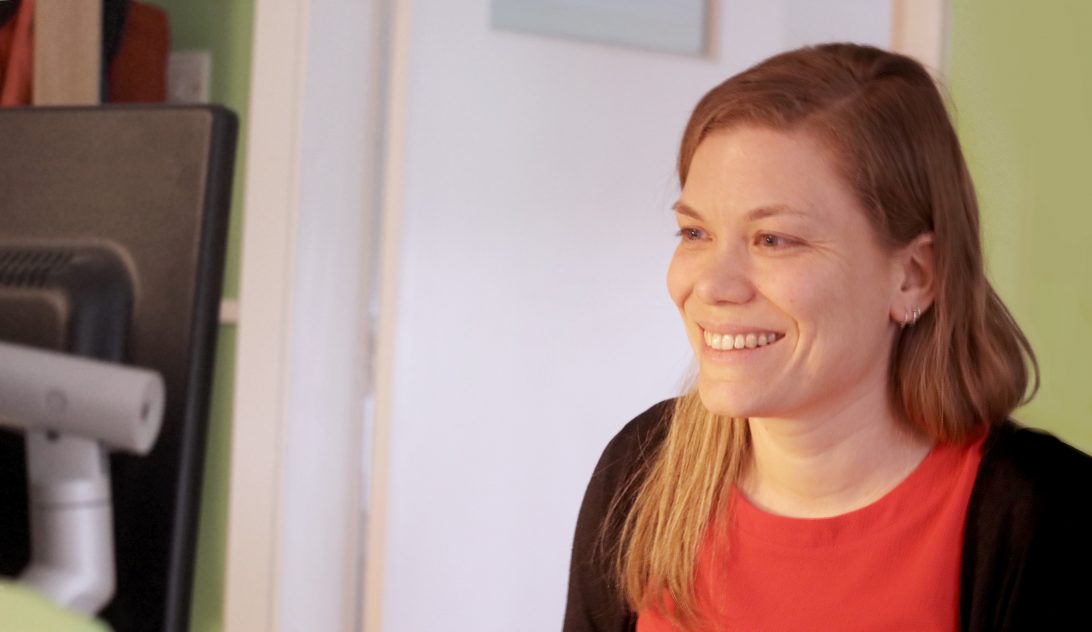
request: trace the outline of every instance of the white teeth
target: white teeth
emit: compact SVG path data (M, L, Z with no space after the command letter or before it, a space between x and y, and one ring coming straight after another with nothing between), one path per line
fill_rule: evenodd
M763 333L759 334L753 333L730 335L732 334L721 334L704 331L703 335L706 345L717 350L753 349L771 344L779 339L778 333Z

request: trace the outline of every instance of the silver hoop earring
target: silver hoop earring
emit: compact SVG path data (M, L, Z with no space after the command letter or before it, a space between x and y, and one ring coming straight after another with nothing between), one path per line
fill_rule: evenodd
M912 326L917 322L921 315L921 311L915 304L910 311L904 311L904 316L900 323L901 328Z

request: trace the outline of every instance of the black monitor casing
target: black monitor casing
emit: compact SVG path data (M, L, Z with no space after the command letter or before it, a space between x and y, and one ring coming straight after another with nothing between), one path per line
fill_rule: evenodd
M85 248L109 250L127 267L132 284L132 304L122 361L161 372L166 384L166 407L161 434L151 453L144 457L116 454L111 457L117 573L117 594L100 616L117 631L188 631L200 497L238 121L230 111L215 106L92 107L0 109L0 248ZM46 287L39 292L0 279L0 340L76 352L67 305ZM29 557L25 460L21 436L0 432L0 575L17 576Z

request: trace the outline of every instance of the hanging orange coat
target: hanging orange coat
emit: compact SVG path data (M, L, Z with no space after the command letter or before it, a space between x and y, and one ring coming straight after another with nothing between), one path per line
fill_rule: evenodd
M33 74L33 22L34 0L23 0L16 13L0 30L0 106L26 105L31 103L31 82Z
M169 28L167 15L162 9L133 1L129 7L119 47L107 70L106 102L162 102L167 100L167 63L169 51ZM34 0L23 0L15 14L0 30L0 106L30 105L32 100L33 58L33 24Z

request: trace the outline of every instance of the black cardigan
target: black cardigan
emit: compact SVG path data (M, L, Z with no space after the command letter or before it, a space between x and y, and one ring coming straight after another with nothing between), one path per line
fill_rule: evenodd
M977 631L1092 629L1092 458L1049 435L1005 421L991 430L970 498L964 536L960 605L961 631ZM573 545L564 632L626 632L635 630L637 617L624 603L610 577L610 563L601 552L598 541L610 503L641 462L650 456L663 440L674 403L670 400L657 404L627 424L607 446L590 480L579 515ZM616 516L624 515L634 500L630 491ZM618 520L606 530L613 536L619 532Z

